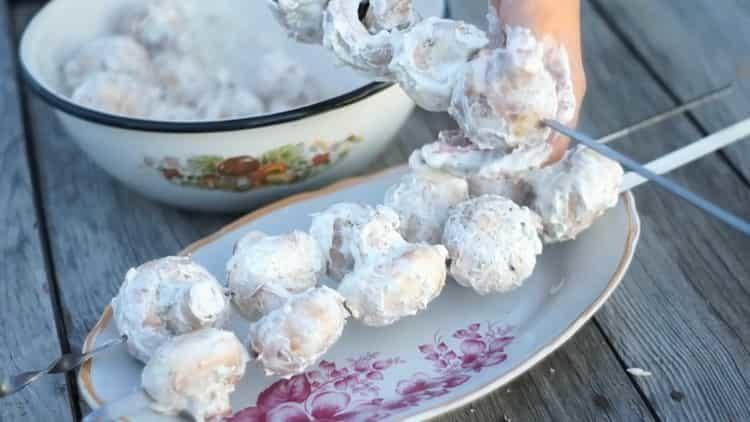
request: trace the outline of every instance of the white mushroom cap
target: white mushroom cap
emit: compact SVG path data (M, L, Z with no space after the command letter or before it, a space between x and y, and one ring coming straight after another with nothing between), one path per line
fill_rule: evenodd
M286 30L289 36L301 42L312 43L321 43L323 38L323 15L329 0L267 0L268 4L278 21Z
M371 32L359 18L361 0L330 0L324 15L323 25L324 33L323 42L324 46L332 51L341 62L355 68L377 77L388 77L388 66L393 57L393 48L395 34L385 31Z
M401 30L405 30L419 22L421 18L413 5L413 0L369 0L369 4L365 16L364 23L370 32Z
M487 34L472 25L462 22L431 17L417 24L404 34L402 40L398 45L389 68L400 85L419 106L429 111L447 111L450 105L452 93L462 69L477 51L488 44Z
M545 242L552 243L574 239L580 233L591 226L595 220L617 204L624 173L622 167L617 163L587 148L579 148L568 153L562 161L548 167L533 171L522 177L521 183L525 185L527 196L525 203L541 216L544 229L543 234Z
M237 243L232 257L227 264L227 285L234 295L233 300L244 316L251 318L265 315L285 302L291 294L304 292L316 285L325 271L325 258L316 240L305 232L294 232L279 236L270 236L260 232L250 232Z
M123 73L98 73L93 75L75 90L72 95L72 100L80 105L104 112L120 115L144 118L150 116L155 103L160 100L162 92L157 86L141 81Z
M190 50L192 37L187 10L187 3L179 0L149 0L149 1L134 5L129 5L121 11L114 25L116 32L132 36L146 47L154 51L167 49L185 52Z
M471 196L475 197L488 194L492 194L506 197L521 205L528 205L522 202L527 193L527 187L524 183L520 183L522 176L532 170L538 169L548 162L553 151L551 146L547 141L536 144L524 144L511 152L488 161L473 175L468 178Z
M83 45L63 66L63 76L68 89L72 92L94 75L100 73L119 73L128 75L138 80L147 81L153 80L153 68L147 51L132 38L125 36L105 36L93 40Z
M410 166L415 169L423 167L427 167L459 177L466 177L476 174L484 165L504 156L504 152L500 150L482 150L459 130L440 131L437 141L425 145L410 157Z
M343 305L344 299L339 293L327 287L320 287L294 296L281 306L250 326L249 339L251 352L255 355L257 364L262 367L267 375L275 375L283 377L289 377L303 372L321 358L340 338L349 314Z
M215 89L215 80L207 69L207 66L194 57L170 51L165 51L155 56L153 60L157 78L170 98L178 103L195 105L203 96Z
M249 359L245 348L232 332L207 328L171 339L160 347L142 371L142 387L154 401L152 407L155 411L168 415L174 415L186 409L196 421L218 420L231 415L230 395L243 376Z
M575 104L568 66L567 55L563 47L551 47L536 40L530 30L518 28L506 28L506 47L492 50L484 50L465 67L454 92L449 112L472 141L484 149L512 149L524 143L536 144L547 140L551 133L549 129L540 124L542 119L561 119L564 123L572 119L575 112ZM567 80L556 79L567 76Z
M146 263L128 271L117 295L112 301L114 320L120 334L128 336L127 346L130 354L143 362L147 362L157 348L173 337L205 327L217 327L222 325L226 319L229 308L223 289L215 278L204 268L194 263L187 257L168 257Z
M469 189L467 180L444 173L428 169L410 171L399 183L393 186L387 191L384 203L396 211L400 218L400 231L406 240L410 242L422 242L430 244L436 244L440 242L449 208L469 199Z
M451 259L450 274L460 285L471 288L482 295L507 292L521 286L532 273L536 264L536 256L542 253L542 242L539 236L541 226L540 217L527 208L521 208L509 199L493 195L485 195L460 204L452 209L445 227L443 242L449 251Z
M332 206L323 212L314 215L310 230L310 234L315 238L322 249L327 261L328 273L333 279L340 280L358 264L373 256L378 256L406 243L399 231L400 221L398 215L393 209L383 206L372 207L364 204L340 203Z
M447 274L446 266L447 250L442 245L407 245L387 255L371 259L346 276L339 287L339 291L345 298L347 307L354 317L366 325L380 327L392 324L408 316L412 316L425 309L429 303L438 297L444 287Z
M255 86L255 90L259 97L267 103L270 112L275 112L287 110L312 103L322 98L322 89L319 83L302 63L293 59L283 51L274 51L263 56L258 69Z
M265 113L265 107L262 101L252 92L248 90L231 83L221 83L219 87L205 92L203 96L197 101L197 107L202 118L208 120L220 120L258 115Z

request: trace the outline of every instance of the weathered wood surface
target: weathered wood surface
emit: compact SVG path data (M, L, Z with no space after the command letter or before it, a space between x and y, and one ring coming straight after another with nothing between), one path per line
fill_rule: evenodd
M596 318L625 366L641 367L653 371L654 377L634 379L660 420L750 420L748 377L750 373L750 356L747 345L750 316L750 252L747 239L654 187L648 186L637 190L639 211L643 219L643 234L636 259L623 285ZM609 44L601 34L591 34L592 26L586 25L587 68L589 75L589 95L583 127L596 134L603 134L675 104L668 94L649 75L646 69L620 42ZM679 182L741 215L750 218L750 192L747 185L726 163L720 155L714 154L671 175ZM641 159L650 159L699 138L702 133L685 118L674 120L619 142L616 146ZM629 9L646 8L646 2L621 2ZM690 69L675 69L667 77L674 79ZM723 13L732 13L727 6Z
M51 295L54 290L46 272L44 248L40 235L40 224L35 206L30 163L27 151L24 126L15 69L14 50L10 37L10 22L6 1L0 1L0 76L0 181L0 201L3 205L0 214L0 225L3 229L0 240L0 374L10 374L43 368L61 353ZM0 421L35 420L53 420L68 421L73 419L65 376L57 375L46 379L14 396L0 401Z
M624 36L652 71L654 76L677 98L686 99L731 81L736 81L737 92L721 104L698 109L693 115L705 131L714 132L750 115L750 57L748 45L750 38L750 2L739 0L681 0L677 1L627 0L592 0L601 10L613 27ZM750 141L728 148L726 153L732 164L742 171L746 179L750 180Z
M638 190L639 209L644 221L644 232L638 255L624 285L596 318L555 355L507 387L440 420L677 420L749 420L750 339L750 252L746 239L656 189L647 187ZM63 132L45 104L27 94L29 133L39 175L39 189L53 272L47 275L59 283L63 324L72 348L77 348L114 292L127 268L150 259L175 252L231 220L229 216L207 216L177 211L145 200L116 183L81 154ZM590 91L581 126L595 134L604 134L674 104L674 100L639 60L640 49L634 53L609 26L609 13L603 17L586 2L584 9L584 30ZM34 322L46 323L50 330L44 339L60 351L55 339L55 323L44 288L47 282L42 251L29 215L34 214L21 122L16 118L18 130L0 134L7 180L20 179L6 201L10 208L0 218L29 234L31 250L5 269L26 274L34 271L35 290L24 292L47 308L46 320L36 310ZM677 180L738 213L748 216L750 189L717 154L674 174ZM643 160L649 159L700 137L700 129L683 117L615 145ZM445 115L416 112L392 146L373 168L402 163L413 148L434 138L436 131L453 125ZM58 420L70 415L65 392L56 393L41 383L21 405L21 411L8 413L8 420L18 420L23 413L53 417L38 420ZM454 14L474 22L484 17L485 1L452 1ZM647 1L615 2L596 0L606 6L628 8L626 16L637 16ZM27 2L15 6L17 30L41 3ZM15 316L26 309L0 308L1 324L30 324ZM639 366L654 372L651 378L630 378L624 368ZM747 105L742 103L732 107L733 116L741 116ZM38 359L46 345L41 343L27 359ZM18 99L14 84L2 101ZM2 119L18 114L17 102ZM6 403L0 402L0 420L5 420ZM6 67L6 55L0 46L0 63ZM733 149L729 156L740 157L742 147ZM662 51L659 60L668 61L670 51ZM684 95L689 96L710 87L706 85ZM669 78L686 71L673 68ZM10 242L13 237L6 235L1 242ZM731 116L719 126L733 122ZM661 10L675 5L658 5Z

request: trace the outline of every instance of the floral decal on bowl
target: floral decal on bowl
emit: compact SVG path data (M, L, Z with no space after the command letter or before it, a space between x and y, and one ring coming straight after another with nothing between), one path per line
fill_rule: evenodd
M370 353L341 365L327 361L320 362L317 369L288 379L275 382L258 396L255 407L244 409L228 420L232 422L279 422L334 421L373 422L389 418L449 393L454 389L468 382L472 377L486 368L499 365L507 359L506 347L514 340L509 327L503 327L496 323L488 324L483 330L481 324L477 323L454 332L451 339L446 340L436 335L432 343L418 346L418 351L431 368L430 372L417 372L409 378L398 381L394 391L385 392L382 386L389 370L406 362L399 357L381 358L378 353Z
M202 155L185 158L167 157L156 159L147 156L144 160L145 165L160 172L165 179L174 184L202 189L236 192L244 192L266 186L291 184L305 180L322 172L346 157L354 144L361 143L362 139L354 134L342 141L331 143L320 140L308 143L290 144L268 151L257 157L249 156L224 157L211 155Z

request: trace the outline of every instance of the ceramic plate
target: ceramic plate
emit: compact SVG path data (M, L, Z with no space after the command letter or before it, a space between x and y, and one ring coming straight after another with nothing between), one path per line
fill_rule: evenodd
M234 421L339 420L423 419L436 416L469 403L506 384L532 367L574 335L597 311L618 286L631 261L639 235L640 225L633 198L630 194L623 194L618 205L575 241L546 248L530 281L512 294L482 297L450 281L439 299L432 303L427 311L387 328L373 329L350 321L342 338L318 365L305 374L286 380L266 377L252 364L233 397ZM308 228L311 214L337 202L357 201L375 204L381 201L386 190L405 172L405 168L395 168L371 177L342 182L325 190L293 197L255 212L184 250L220 279L224 279L224 268L235 242L247 231L260 230L272 234ZM84 365L79 375L79 385L85 400L94 408L123 396L138 386L142 367L120 347ZM85 351L117 336L109 308L85 341ZM235 315L230 326L244 339L248 324ZM136 420L170 420L160 416L141 414Z

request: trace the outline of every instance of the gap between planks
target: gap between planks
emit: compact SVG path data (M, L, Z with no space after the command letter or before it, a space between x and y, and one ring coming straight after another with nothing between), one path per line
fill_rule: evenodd
M72 352L60 294L60 287L56 276L54 260L52 258L50 235L46 218L43 196L41 192L40 171L33 143L33 134L30 129L32 122L28 108L28 93L20 76L19 71L18 55L14 55L11 59L13 67L16 72L14 82L18 87L18 100L21 108L25 150L27 158L32 186L34 207L39 227L38 231L40 239L51 304L55 320L56 334L63 354ZM13 44L12 49L16 53L20 38L21 30L18 23L27 21L20 16L25 16L28 11L38 9L35 3L33 7L30 3L11 2L4 5L7 11L8 27L7 35ZM81 410L78 405L80 398L78 390L75 372L67 372L65 376L68 398L72 414L75 420L80 420L82 416Z

